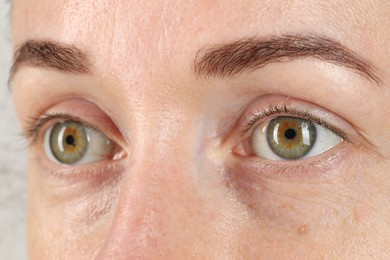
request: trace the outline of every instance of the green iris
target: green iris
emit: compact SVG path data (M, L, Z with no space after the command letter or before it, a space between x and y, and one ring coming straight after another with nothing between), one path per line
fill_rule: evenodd
M285 159L292 160L299 159L307 154L312 148L316 140L317 134L316 128L314 124L306 120L298 118L292 117L285 117L281 116L271 120L267 128L267 140L269 145L273 152L280 157Z
M80 124L76 122L62 122L57 124L53 127L49 138L50 148L54 157L61 163L70 165L76 163L82 159L86 152L88 147L88 137L85 130L85 127Z

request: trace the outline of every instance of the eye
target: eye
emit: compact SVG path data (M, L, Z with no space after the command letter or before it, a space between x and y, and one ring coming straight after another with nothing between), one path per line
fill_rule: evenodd
M99 131L85 126L80 123L72 121L68 121L64 122L59 122L45 132L44 142L45 152L49 159L57 163L68 165L75 165L92 163L103 160L114 159L118 151L118 146Z
M247 144L253 155L267 159L274 160L296 160L315 156L323 153L339 144L344 140L341 137L325 127L301 118L285 116L279 116L256 126L250 136Z

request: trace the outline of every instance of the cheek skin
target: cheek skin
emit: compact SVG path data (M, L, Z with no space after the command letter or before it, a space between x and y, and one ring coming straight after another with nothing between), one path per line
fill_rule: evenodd
M287 164L284 166L277 166L271 161L259 161L259 159L251 158L247 159L240 157L232 159L234 163L229 166L228 173L227 185L237 191L237 195L253 214L260 217L264 221L268 223L272 226L280 226L286 228L289 232L293 229L300 230L302 226L309 225L313 225L320 228L337 223L329 223L333 218L334 213L342 210L337 208L337 203L333 204L335 201L336 192L345 188L343 183L338 182L342 175L346 173L347 166L344 162L349 156L347 152L345 146L343 151L337 152L326 159L321 159L322 163L318 164L316 161L302 165L295 165ZM330 216L320 221L319 215Z
M199 256L204 259L210 252L204 251L213 247L215 256L230 256L234 255L240 240L246 237L241 233L245 231L246 215L238 203L231 199L226 199L226 194L219 188L202 186L208 184L210 180L206 181L194 190L186 190L185 180L180 180L178 175L173 184L164 180L160 180L155 177L148 179L149 185L157 185L159 188L143 190L142 185L147 183L140 180L134 174L130 184L121 179L107 180L100 185L88 181L65 186L59 180L57 185L53 185L54 181L49 185L44 170L39 164L39 160L32 158L30 172L30 201L29 222L30 248L31 255L38 259L51 259L57 256L70 256L77 253L77 258L90 259L104 248L115 232L120 232L119 237L134 236L134 241L129 242L129 246L139 243L138 239L143 236L137 230L149 230L146 242L155 239L164 255L169 254L163 247L166 243L176 250L170 254ZM164 197L154 198L154 193L164 192ZM207 192L199 197L193 197L200 191ZM127 167L127 177L131 172L131 167ZM122 216L126 224L120 224ZM153 217L149 218L149 213L153 211ZM140 244L141 250L146 245ZM145 249L144 253L152 252ZM171 235L178 232L177 236Z
M47 177L47 170L39 166L39 159L32 159L30 170L29 191L29 241L36 241L30 243L30 254L38 259L48 259L60 255L64 256L71 252L78 252L80 259L87 259L96 254L101 247L103 242L109 231L109 224L112 220L118 194L118 178L112 178L108 180L97 180L93 183L78 183L71 185L65 185L59 182L52 182L48 186Z
M305 251L302 246L306 244L320 252L328 252L337 256L342 252L347 253L363 239L369 241L359 246L360 250L355 250L356 255L365 254L374 248L382 248L382 244L376 243L378 234L370 233L370 230L384 228L383 223L388 207L384 209L377 204L384 201L386 196L369 192L380 185L372 183L372 175L379 172L377 158L367 158L367 153L354 152L346 157L341 156L338 163L336 158L332 163L335 167L323 174L324 176L293 177L289 176L272 176L272 173L259 173L251 172L242 165L232 165L228 170L227 186L235 191L235 195L246 206L248 211L256 220L256 225L262 234L267 234L279 243L286 240L290 241L279 248L289 248L291 241L300 241L298 245L289 252L298 254ZM272 172L272 168L265 167L261 170Z

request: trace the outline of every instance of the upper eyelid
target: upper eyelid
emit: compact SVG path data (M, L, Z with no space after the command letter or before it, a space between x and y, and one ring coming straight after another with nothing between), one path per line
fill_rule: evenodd
M348 142L352 143L351 142L346 133L339 128L320 118L314 115L307 111L300 110L295 108L289 108L285 103L272 106L270 106L257 112L251 114L251 117L240 124L240 131L242 136L246 136L251 129L260 121L273 116L279 116L283 115L296 116L310 121L318 124L330 130L341 137ZM35 118L31 118L28 123L27 129L24 134L27 140L30 140L32 144L36 141L43 126L44 126L49 122L53 120L66 121L74 121L94 130L98 130L98 127L76 116L71 115L66 113L44 113L40 116Z
M36 142L38 138L40 132L43 127L51 121L55 120L60 121L73 121L81 124L84 126L89 128L93 130L98 130L98 128L92 124L83 120L78 117L70 115L71 114L61 113L44 113L44 114L36 118L31 118L28 124L27 130L25 132L25 138L31 142L32 144Z
M279 104L274 106L270 106L257 112L251 114L251 117L240 124L240 131L242 136L247 136L249 132L253 129L255 125L257 125L259 121L266 119L272 116L294 116L308 120L312 122L320 125L328 129L334 133L338 135L346 141L352 144L352 142L348 136L344 131L325 120L319 117L312 114L306 110L300 110L296 108L291 108L287 106L288 105L284 104Z

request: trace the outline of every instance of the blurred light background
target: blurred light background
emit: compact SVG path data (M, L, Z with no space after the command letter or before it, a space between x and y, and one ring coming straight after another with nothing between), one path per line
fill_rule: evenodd
M12 96L7 84L9 68L12 57L11 52L11 43L10 16L9 12L10 4L5 0L0 0L0 259L8 260L11 259L27 259L26 240L26 213L27 181L26 161L27 157L26 144L22 137L12 104Z

